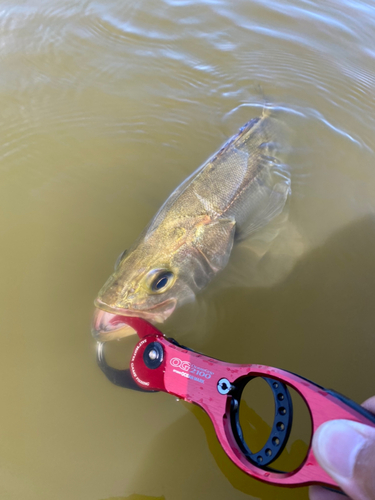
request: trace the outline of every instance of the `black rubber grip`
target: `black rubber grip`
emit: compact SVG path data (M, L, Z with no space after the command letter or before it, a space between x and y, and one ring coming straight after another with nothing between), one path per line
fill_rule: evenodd
M338 399L351 408L367 419L374 424L375 424L375 415L357 403L343 395L331 389L325 389L326 392L331 395Z
M331 389L327 389L312 381L293 372L288 372L300 378L321 389L334 397L338 399L351 408L367 419L371 422L375 424L375 415L366 409L361 406L357 403L338 392ZM290 386L293 387L293 385Z

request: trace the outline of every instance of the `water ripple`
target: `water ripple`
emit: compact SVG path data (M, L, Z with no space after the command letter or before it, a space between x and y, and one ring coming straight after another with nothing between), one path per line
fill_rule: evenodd
M68 128L80 130L95 122L105 133L147 140L150 123L162 123L167 127L172 127L170 143L179 144L186 129L200 112L220 123L220 117L240 104L259 100L256 87L259 82L272 99L284 102L288 99L314 119L321 121L330 131L341 136L354 145L373 150L373 131L375 127L375 115L372 109L375 84L373 40L374 30L373 9L369 3L344 1L338 11L335 0L319 5L313 2L292 0L286 3L282 0L222 2L168 1L158 0L146 3L131 1L124 4L115 0L107 3L97 1L80 3L47 1L0 9L0 61L5 68L0 74L0 90L5 96L15 91L20 102L28 102L26 108L1 127L3 140L0 151L3 157L10 157L31 140L40 123L58 133ZM141 112L135 103L142 99L148 104ZM118 102L123 103L124 109L119 109Z

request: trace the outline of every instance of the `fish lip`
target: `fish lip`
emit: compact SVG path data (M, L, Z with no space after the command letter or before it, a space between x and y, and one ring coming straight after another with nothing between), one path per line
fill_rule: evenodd
M123 316L137 317L141 317L145 319L152 319L154 315L152 312L155 311L169 303L174 305L172 312L176 306L176 299L170 298L154 306L149 308L147 311L126 309L110 306L104 302L97 298L94 302L94 306L109 313L118 315Z
M131 326L126 323L125 317L105 311L96 307L93 319L91 329L92 336L99 342L106 342L128 336L137 333ZM123 322L120 318L124 318Z
M126 324L125 317L138 317L150 321L163 322L174 311L177 302L176 299L168 299L158 305L151 308L147 311L137 311L111 307L97 298L94 303L96 307L91 330L93 337L99 341L104 342L121 338L137 333L132 327ZM171 306L163 313L157 313L158 308L163 307L170 302ZM116 317L123 317L125 321L114 321ZM107 313L111 316L106 316Z

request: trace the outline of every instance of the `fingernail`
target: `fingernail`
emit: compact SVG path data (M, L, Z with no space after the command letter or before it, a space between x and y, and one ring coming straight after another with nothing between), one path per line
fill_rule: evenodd
M366 439L360 431L361 424L355 422L344 420L334 420L322 424L314 435L313 446L314 453L321 466L329 473L348 479L352 477L356 458L361 448L365 445Z

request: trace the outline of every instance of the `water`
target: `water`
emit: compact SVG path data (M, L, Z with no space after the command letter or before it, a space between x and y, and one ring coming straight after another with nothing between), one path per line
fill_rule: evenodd
M203 294L193 308L179 311L163 328L166 333L207 354L233 362L253 362L282 367L339 391L359 402L374 394L374 336L375 150L374 57L375 7L367 1L169 1L4 1L0 9L0 130L2 310L0 498L34 500L183 499L307 498L307 490L286 490L261 484L241 473L226 457L217 442L208 418L197 408L166 395L129 392L111 385L96 367L94 345L89 333L93 298L109 274L119 253L131 244L174 187L207 158L242 122L259 114L264 96L279 108L291 136L288 160L293 180L287 227L293 229L291 240L279 238L246 281L231 287L221 286L224 275ZM128 339L117 346L125 363L135 341ZM237 249L238 262L247 258L244 249ZM307 445L298 439L294 446L304 452Z

